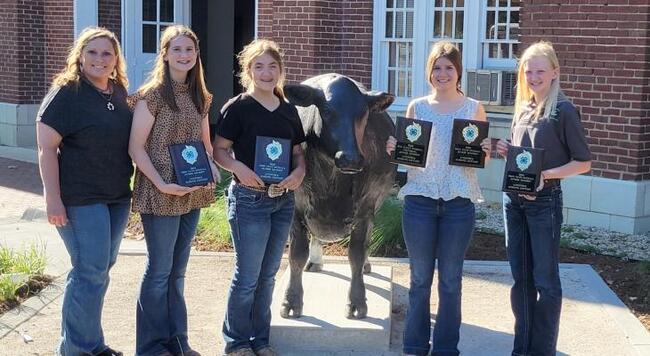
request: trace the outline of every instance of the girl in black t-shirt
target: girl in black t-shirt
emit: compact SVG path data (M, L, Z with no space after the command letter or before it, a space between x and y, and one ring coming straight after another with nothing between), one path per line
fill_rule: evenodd
M524 53L519 63L517 92L511 137L513 145L545 149L542 167L540 185L536 196L520 195L512 193L504 193L503 200L507 247L507 252L514 281L511 291L511 300L515 321L515 333L513 355L555 355L562 299L562 292L559 274L559 252L560 228L562 221L562 195L560 179L590 171L591 162L590 154L581 124L578 110L561 94L559 82L559 63L552 45L546 41L532 44ZM497 152L506 158L509 145L508 141L500 140L497 145Z
M70 256L72 267L67 279L62 308L61 338L56 355L122 355L105 345L101 325L101 318L103 299L109 283L109 271L115 261L128 219L131 193L129 184L133 168L128 152L128 143L132 116L126 101L128 83L125 72L125 63L115 34L103 28L92 27L84 30L75 42L68 56L66 68L57 75L49 92L42 102L37 118L37 140L39 151L39 163L44 189L48 221L56 227L64 242Z
M238 57L241 70L241 83L248 91L230 100L223 108L217 126L214 148L214 156L219 165L233 173L233 181L228 190L228 216L236 257L236 267L230 289L227 309L222 331L226 343L225 354L269 356L277 354L269 345L269 337L271 313L270 308L275 278L293 219L294 209L294 191L301 184L305 174L305 166L301 143L305 141L304 133L296 109L284 101L282 90L284 67L279 48L273 41L257 40L245 47ZM270 184L268 177L262 178L255 171L256 155L266 155L274 161L290 160L288 176L276 184ZM267 147L255 147L259 136L271 137ZM281 138L289 141L288 147L281 145Z

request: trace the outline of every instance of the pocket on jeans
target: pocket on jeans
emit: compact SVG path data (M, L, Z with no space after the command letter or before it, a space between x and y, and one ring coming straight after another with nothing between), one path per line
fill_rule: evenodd
M543 203L549 203L554 201L553 196L551 195L546 195L544 196L537 196L534 201L536 202Z
M236 203L242 205L255 205L259 203L263 198L263 192L254 192L256 193L250 192L239 192L236 196Z

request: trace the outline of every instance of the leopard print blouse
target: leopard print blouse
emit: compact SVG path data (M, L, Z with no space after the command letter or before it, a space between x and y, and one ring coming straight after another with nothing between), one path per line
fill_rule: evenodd
M143 94L138 92L130 96L128 100L129 105L133 108L139 100L145 100L148 108L155 120L144 148L149 156L153 165L166 183L175 183L176 181L168 146L193 141L201 141L201 124L202 120L208 112L212 99L211 95L207 98L203 112L198 112L191 98L187 84L171 82L179 112L175 112L165 103L159 90L155 89ZM144 214L151 214L161 216L176 216L185 214L194 209L209 206L214 200L214 190L207 188L200 189L182 196L165 194L158 190L155 186L140 170L136 170L133 194L132 211Z

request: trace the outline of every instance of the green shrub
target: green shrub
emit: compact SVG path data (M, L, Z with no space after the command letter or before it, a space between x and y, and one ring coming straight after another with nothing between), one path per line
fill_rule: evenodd
M231 181L231 174L222 170L221 181L215 190L215 197L216 201L211 206L202 209L200 218L197 227L197 243L202 250L211 250L231 247L231 241L229 225L227 218L226 207L226 198L224 193Z
M390 195L385 200L375 216L373 229L371 235L371 242L369 248L371 255L381 252L386 252L404 248L402 232L402 202L394 195Z
M43 276L47 260L46 259L45 248L33 245L21 252L15 252L8 247L0 246L0 303L9 300L14 300L18 289L26 285L29 280L35 277Z

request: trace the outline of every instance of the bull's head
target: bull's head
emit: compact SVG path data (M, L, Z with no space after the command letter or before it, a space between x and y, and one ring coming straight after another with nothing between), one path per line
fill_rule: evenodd
M319 144L334 161L337 168L343 173L352 174L360 172L363 168L364 160L362 147L366 126L371 113L383 112L394 102L394 95L382 92L362 92L357 84L347 77L333 74L319 77L308 80L298 85L285 85L284 90L285 95L290 103L302 107L309 107L314 105L318 112L313 113L303 110L301 116L308 115L313 117L306 119L311 121L306 128L306 133L312 132L319 137Z

